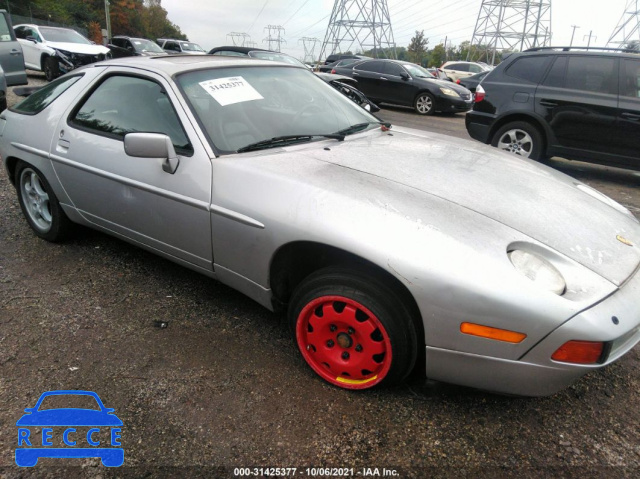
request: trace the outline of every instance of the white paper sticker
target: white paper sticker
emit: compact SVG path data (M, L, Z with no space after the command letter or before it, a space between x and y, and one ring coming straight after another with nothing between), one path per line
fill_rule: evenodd
M199 83L201 87L215 99L220 105L224 106L236 103L264 99L242 76L237 76L205 81Z

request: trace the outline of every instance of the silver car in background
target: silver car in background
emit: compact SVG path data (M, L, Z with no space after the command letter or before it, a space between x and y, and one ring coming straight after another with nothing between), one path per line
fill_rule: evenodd
M0 116L0 154L27 221L38 237L59 242L72 232L74 223L104 231L236 288L267 308L285 311L301 356L316 373L331 384L348 389L363 389L400 382L420 363L429 378L505 393L536 396L552 394L586 373L617 360L640 340L640 224L625 208L582 183L546 167L475 143L384 124L304 68L253 59L205 56L119 59L90 65L63 76Z

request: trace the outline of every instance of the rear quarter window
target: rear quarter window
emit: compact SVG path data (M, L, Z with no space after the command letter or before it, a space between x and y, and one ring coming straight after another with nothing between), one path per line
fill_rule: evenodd
M42 111L83 76L81 74L68 77L62 77L54 81L33 93L24 100L9 109L12 111L23 114L34 115Z
M545 71L549 57L547 56L531 56L517 59L506 69L505 74L511 77L519 79L536 84L540 82Z

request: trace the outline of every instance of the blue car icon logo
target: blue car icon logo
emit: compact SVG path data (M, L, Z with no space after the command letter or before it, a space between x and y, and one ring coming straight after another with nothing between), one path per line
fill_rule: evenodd
M34 407L25 409L26 414L17 421L18 431L18 446L15 452L16 465L23 467L31 467L36 465L39 458L100 458L105 467L120 467L124 461L124 451L120 442L122 421L115 415L113 408L106 408L96 392L76 390L47 391L41 395ZM41 407L44 400L53 396L68 396L72 397L87 396L94 399L99 408L94 409L76 408L65 408L45 409ZM54 447L54 433L58 442L62 442L65 447ZM40 434L35 434L34 427L42 428ZM80 447L78 443L85 443L90 447Z

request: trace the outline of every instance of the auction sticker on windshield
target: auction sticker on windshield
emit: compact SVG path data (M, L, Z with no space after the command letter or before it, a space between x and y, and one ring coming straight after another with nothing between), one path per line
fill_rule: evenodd
M216 100L221 106L225 106L236 103L264 99L241 75L236 77L230 77L222 78L200 82L200 86Z

